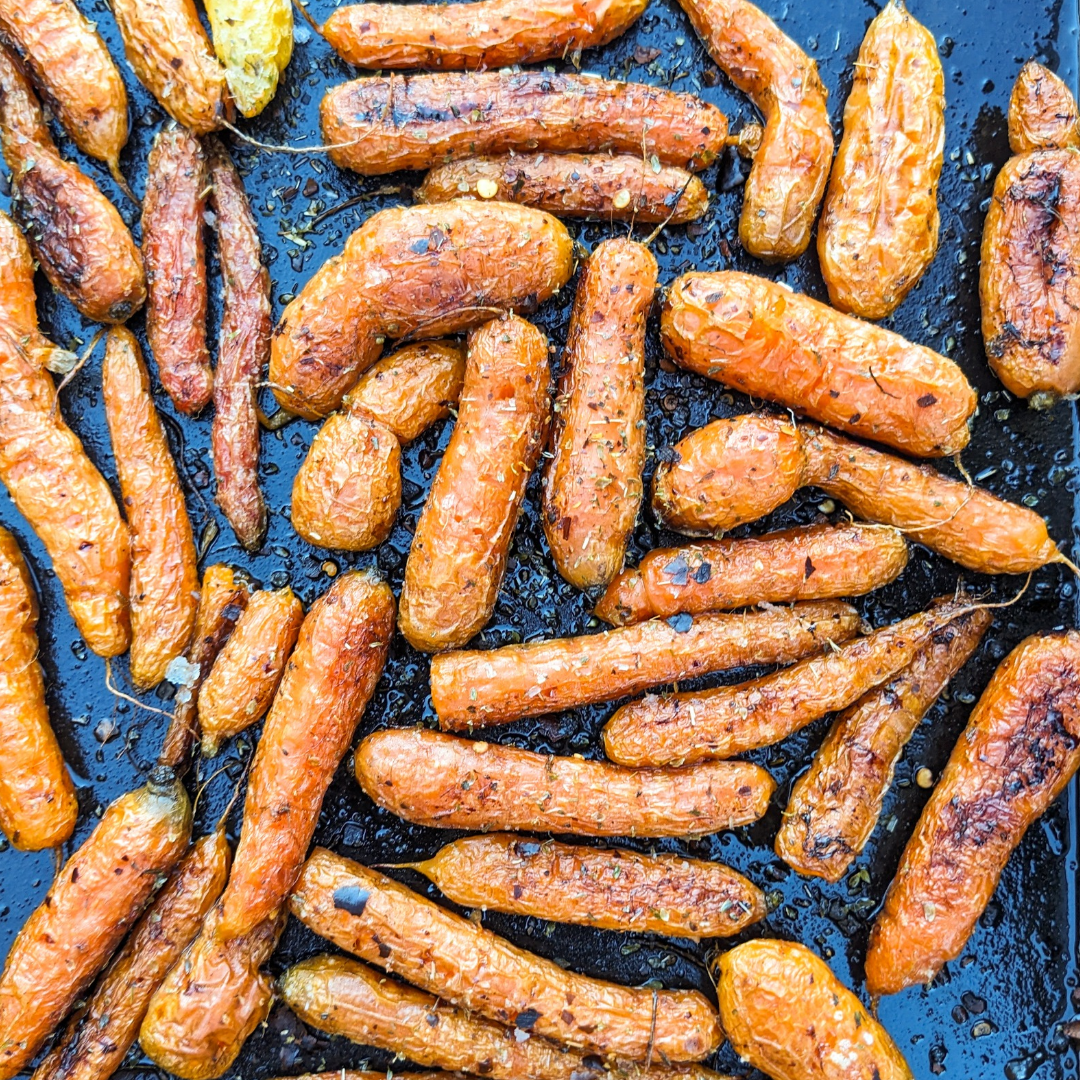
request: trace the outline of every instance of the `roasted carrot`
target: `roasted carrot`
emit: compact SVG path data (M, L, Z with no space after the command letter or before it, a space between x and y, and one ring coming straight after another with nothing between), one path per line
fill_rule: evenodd
M273 981L260 969L276 948L287 917L284 910L274 913L242 937L224 940L217 934L221 912L220 903L209 912L198 935L185 950L152 997L138 1035L142 1049L158 1066L186 1080L208 1080L222 1075L231 1066L247 1038L265 1020L273 1000Z
M38 600L29 571L15 537L0 527L0 744L4 749L3 767L0 771L0 828L15 847L21 850L38 850L54 846L70 839L79 810L75 790L49 720L43 672L38 661Z
M912 985L930 982L946 962L960 955L994 891L1006 863L1027 830L1058 797L1080 765L1080 633L1069 631L1028 637L1002 661L970 717L902 855L900 863L871 933L866 960L867 991L874 997L894 993Z
M280 1077L276 1080L461 1080L453 1074L442 1072L399 1072L392 1065L389 1069L375 1071L342 1069L332 1072L317 1074L310 1073L297 1077Z
M576 846L505 834L491 834L465 838L446 845L433 858L407 866L427 876L445 895L459 905L612 930L646 932L694 939L732 935L765 916L765 895L747 879L724 865L672 854L646 855L623 849Z
M859 517L897 527L911 538L967 568L982 573L1022 573L1065 559L1048 535L1044 520L1031 510L997 498L983 489L947 478L935 470L858 444L821 428L771 416L749 415L708 425L686 437L657 469L653 490L653 507L666 526L693 535L717 534L770 512L805 485L815 485L847 505Z
M198 716L202 734L202 753L210 758L218 752L221 742L236 735L260 720L270 706L297 638L304 615L302 604L289 587L274 591L258 591L252 594L231 635L218 655L198 693Z
M789 663L832 644L843 642L856 633L861 621L853 608L840 602L821 602L732 614L712 614L673 622L654 620L597 634L508 646L496 650L451 652L434 658L431 665L431 696L443 730L459 730L490 725L624 697L651 687L749 664Z
M317 933L364 960L373 963L462 1008L587 1051L635 1060L699 1061L718 1047L721 1037L714 1010L699 992L633 989L579 975L521 949L471 921L445 909L382 874L317 847L305 865L289 901L291 913Z
M192 414L202 409L211 399L213 379L206 339L208 291L204 233L209 181L206 153L196 137L178 124L168 124L156 136L148 158L146 192L142 206L142 249L148 277L147 335L162 385L180 412Z
M11 329L0 320L0 475L18 509L44 543L80 634L93 651L108 658L124 652L129 644L128 594L130 571L129 532L120 515L110 488L87 455L80 441L63 420L53 380L22 348Z
M8 1080L23 1071L47 1037L103 967L160 882L182 856L188 844L191 827L191 810L187 795L171 769L159 766L152 771L146 785L113 801L91 835L64 865L43 901L20 930L8 954L0 982L0 1077Z
M469 334L464 380L455 427L415 529L400 596L399 629L413 647L428 652L462 646L483 628L494 610L529 477L538 462L546 439L551 410L547 338L535 327L514 315L487 323Z
M838 717L817 752L809 771L800 776L793 788L775 844L776 853L798 872L838 882L863 847L876 825L900 755L916 727L956 673L976 649L992 620L989 610L978 609L961 616L933 634L911 663L889 682L867 694Z
M199 726L196 706L199 690L218 654L248 604L250 591L246 582L236 577L229 566L214 564L204 572L191 644L187 653L187 661L196 667L197 672L191 684L177 689L174 710L158 761L182 773L188 768L192 747L198 738Z
M603 837L703 836L754 821L764 815L776 784L765 770L746 762L711 762L689 768L630 770L609 763L573 757L555 757L429 731L392 729L368 736L357 749L354 769L362 788L378 805L411 822L436 827L561 833Z
M84 1012L71 1022L55 1051L35 1072L32 1080L105 1080L114 1073L135 1041L152 995L183 952L199 932L204 918L224 888L231 857L223 826L195 844L156 897L100 979Z
M217 935L228 940L248 933L280 907L294 884L311 841L327 788L351 742L355 729L381 675L393 633L394 599L390 587L365 572L343 573L309 610L266 721L251 770L235 863L222 900L223 912Z
M258 548L266 528L266 506L258 482L259 428L256 387L269 362L272 321L269 274L262 262L258 230L239 174L223 145L214 138L209 153L210 204L213 209L223 281L224 299L214 384L214 416L212 428L212 451L217 488L216 499L242 545L250 551Z
M605 750L612 761L631 766L680 764L714 758L726 758L782 740L827 713L843 709L908 666L933 636L974 605L969 598L957 598L772 674L737 685L661 696L648 695L619 709L606 724L603 734Z
M1028 61L1021 70L1012 89L1008 111L1008 132L1010 147L1015 155L1041 150L1080 148L1080 111L1071 90L1061 78L1036 61Z
M907 564L908 552L902 533L890 527L854 523L840 526L816 525L780 531L743 539L705 542L649 551L636 568L622 571L611 583L596 605L595 615L614 625L627 625L657 616L666 617L685 612L693 615L763 603L780 603L863 595L897 578Z

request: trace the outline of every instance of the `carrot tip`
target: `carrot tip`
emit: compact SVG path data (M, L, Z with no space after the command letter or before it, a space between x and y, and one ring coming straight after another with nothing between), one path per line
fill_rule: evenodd
M129 185L126 179L121 172L118 159L114 158L107 162L110 173L117 185L132 203L139 207L140 202Z

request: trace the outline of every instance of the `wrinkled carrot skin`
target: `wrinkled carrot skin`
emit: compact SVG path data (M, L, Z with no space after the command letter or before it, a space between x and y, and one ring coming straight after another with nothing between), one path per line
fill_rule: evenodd
M289 901L291 913L314 931L349 952L457 1006L513 1027L523 1015L536 1019L524 1026L531 1032L588 1052L643 1061L654 1053L661 1061L696 1061L716 1050L722 1038L714 1009L699 992L628 988L575 973L523 950L464 917L452 913L384 875L317 847L307 862Z
M128 138L127 96L121 75L96 29L71 0L3 0L0 4L0 26L22 54L47 97L54 113L81 151L107 163L116 177L120 152Z
M79 811L75 790L51 725L45 698L44 676L38 660L37 626L39 611L35 588L17 541L8 530L0 528L0 743L4 747L3 767L0 771L0 827L14 847L28 852L53 847L71 838Z
M872 1077L876 1080L912 1080L911 1070L885 1030L855 996L841 984L826 964L802 944L763 939L746 943L724 954L719 961L718 997L723 1026L731 1045L743 1061L779 1080L847 1080Z
M422 1073L410 1072L399 1072L391 1067L391 1070L353 1070L345 1069L321 1074L313 1073L303 1074L299 1077L281 1077L276 1080L461 1080L450 1073L426 1071Z
M266 721L251 770L235 863L222 900L223 912L217 935L228 940L249 933L283 903L300 872L329 785L346 751L385 665L394 624L394 599L390 587L362 571L342 574L308 612Z
M895 993L909 986L930 982L946 962L960 955L994 891L1007 860L1028 829L1054 802L1080 765L1080 635L1075 630L1026 638L1001 664L975 707L906 847L871 933L866 960L867 991L874 997Z
M969 612L932 634L911 663L886 684L870 692L838 716L812 762L811 768L795 782L775 844L776 853L797 872L838 882L865 845L879 819L885 795L891 786L895 766L914 730L944 690L949 681L973 653L993 619L986 609Z
M622 569L626 550L642 502L646 439L644 375L646 322L655 294L658 271L656 260L647 247L627 238L602 240L588 259L578 284L563 356L564 374L559 385L551 447L552 456L544 472L543 527L556 567L566 580L581 590L604 586Z
M198 714L202 735L202 752L205 758L215 756L224 740L231 738L262 719L270 705L282 677L287 660L296 642L304 616L302 604L289 587L274 591L258 591L252 594L231 635L218 655L198 694Z
M0 322L0 475L18 509L44 544L80 634L90 648L101 656L112 657L126 651L130 638L128 599L130 570L129 531L120 516L112 492L75 435L64 422L52 378L22 351L12 332Z
M502 310L529 310L550 297L569 279L573 268L573 244L563 224L544 212L502 203L479 205L468 199L444 204L387 209L374 215L349 237L342 255L329 259L287 307L273 335L269 381L282 408L314 420L336 409L361 374L379 358L382 339L412 336L436 338L483 323Z
M33 1080L105 1080L114 1073L135 1041L151 997L188 944L198 935L204 918L224 888L230 861L230 851L223 828L198 840L158 894L98 982L85 1012L70 1023L56 1055L52 1055L35 1071Z
M916 456L944 456L963 450L971 436L967 425L977 406L977 396L957 364L925 347L908 342L895 333L854 318L768 280L737 272L695 273L684 274L670 287L661 320L661 335L666 351L678 365L754 396L776 402L860 437L886 443Z
M186 793L170 769L154 768L147 785L112 802L91 835L61 869L45 899L23 926L10 949L0 981L0 1077L8 1080L24 1070L45 1040L105 964L158 885L161 875L167 875L184 853L191 833L191 808Z
M444 846L432 859L410 866L433 881L440 890L458 905L618 931L643 932L694 939L732 935L765 916L765 897L758 888L741 875L721 864L669 854L643 855L628 850L585 847L502 834L467 837Z
M444 828L546 832L601 837L703 836L757 820L764 814L776 785L766 771L746 762L712 762L686 769L629 770L604 762L544 755L428 731L391 730L368 735L356 752L355 767L359 784L377 804L410 822Z
M392 531L401 501L400 447L438 420L446 417L460 396L465 366L463 350L451 343L432 342L405 346L368 369L345 399L342 410L327 419L313 441L308 453L295 478L292 491L291 520L296 533L317 546L356 551L367 550L382 543Z
M374 69L491 69L564 57L577 50L602 46L625 32L644 11L648 0L556 0L541 7L518 0L476 0L461 5L419 4L406 8L391 3L350 5L336 9L323 24L322 33L341 58L359 67Z
M844 133L830 178L817 238L820 264L834 308L868 319L884 319L896 309L933 260L938 246L939 220L937 190L944 159L945 113L944 77L933 35L908 12L902 0L890 0L868 27L854 69L854 82L844 110Z
M194 629L186 658L199 669L193 686L178 688L174 703L174 710L158 761L182 773L188 768L192 749L198 738L199 726L197 710L198 693L216 658L249 602L250 590L246 582L236 577L229 566L216 564L207 568L203 576Z
M533 325L513 315L485 324L469 334L464 380L455 427L414 532L400 597L399 628L408 642L421 651L432 652L462 646L485 626L494 609L530 474L537 465L547 437L551 411L547 338Z
M896 579L908 563L907 544L898 529L853 523L836 526L822 524L790 529L737 540L724 539L649 551L636 569L625 570L613 580L593 611L597 616L616 626L685 612L694 615L764 603L784 603L863 595Z
M265 1020L274 998L273 981L261 968L275 950L288 916L282 908L242 937L224 941L217 933L221 909L218 903L207 916L199 934L186 949L152 997L138 1035L141 1048L158 1066L186 1080L211 1080L228 1071L247 1038Z
M258 481L259 427L256 387L268 366L272 328L269 273L261 261L261 242L240 175L221 142L213 140L209 155L210 204L215 216L224 298L216 368L213 383L214 416L212 426L212 451L217 488L216 499L242 545L251 552L258 548L266 529L267 511Z
M744 189L744 201L739 230L741 243L753 256L770 261L786 261L800 256L807 248L832 161L833 141L827 106L827 93L820 79L816 64L759 9L746 0L679 0L710 55L740 90L749 95L766 120L764 133Z
M519 148L543 152L611 151L656 156L661 163L699 171L721 154L728 130L724 113L690 95L640 84L610 81L581 75L528 71L455 74L369 76L328 89L321 104L322 135L334 164L371 176L403 169L426 169L460 157L505 153Z
M20 63L8 49L0 47L0 136L5 161L12 173L12 216L22 228L34 254L52 285L75 305L82 314L95 321L113 323L125 322L143 304L146 296L145 276L139 252L116 208L76 165L61 158L45 123L40 104Z
M562 218L591 218L656 223L682 224L703 217L709 205L709 194L700 179L680 167L661 165L658 172L639 155L602 153L590 154L540 154L518 153L504 156L470 157L433 167L414 196L420 202L437 203L459 198L506 201L541 209Z
M626 766L661 766L734 756L748 750L777 743L818 718L851 705L872 688L881 685L909 665L931 637L973 604L966 598L935 607L766 676L733 686L656 696L652 694L618 709L603 729L605 751L610 759Z
M57 372L70 370L77 360L74 354L56 345L41 332L38 325L34 279L35 267L29 246L23 233L7 214L0 212L0 312L21 347L33 362Z
M149 377L134 335L123 326L109 331L102 373L103 400L121 488L122 500L131 532L131 675L136 688L149 689L161 681L170 662L184 652L192 636L198 603L199 581L194 539L176 467L150 391Z
M305 960L288 969L280 981L281 996L292 1011L302 1020L318 1030L389 1051L422 1064L463 1071L497 1080L601 1080L608 1077L638 1080L721 1080L713 1071L694 1065L659 1067L649 1070L631 1065L604 1063L594 1055L585 1056L536 1037L520 1040L512 1029L447 1005L428 994L395 981L354 960L345 957L324 955ZM347 1074L347 1080L366 1080L367 1074Z
M908 536L966 568L982 573L1023 573L1062 559L1040 516L1029 509L1001 500L980 488L951 479L934 470L867 447L813 425L795 425L788 419L750 414L730 421L718 421L699 429L666 453L671 461L659 465L653 487L653 508L666 526L691 535L717 534L769 513L805 485L815 485L845 504L858 517L898 528Z
M1071 91L1062 79L1042 65L1030 60L1021 70L1013 87L1008 110L1008 132L1010 147L1016 155L1042 150L1080 148L1080 112Z
M461 730L492 725L629 696L645 689L748 664L788 663L854 636L861 623L857 612L846 603L819 602L761 611L700 616L684 628L656 620L590 635L507 646L499 649L451 652L432 659L430 679L432 699L443 730Z
M148 157L146 192L142 206L142 249L148 277L147 338L164 388L179 411L194 415L212 399L213 377L206 340L208 292L204 233L209 177L206 154L199 140L183 127L170 123L157 134Z
M138 78L172 118L198 136L222 127L222 121L232 117L232 103L227 90L225 70L218 62L192 0L113 0L112 7L124 44L126 57Z

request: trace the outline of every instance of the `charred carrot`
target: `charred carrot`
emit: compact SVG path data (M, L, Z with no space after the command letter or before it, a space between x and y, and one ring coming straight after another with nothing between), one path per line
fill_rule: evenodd
M659 619L590 635L509 646L496 650L451 652L433 658L431 666L432 699L443 730L463 730L625 697L651 687L753 663L788 663L853 636L859 628L859 616L849 605L837 602L821 602L732 614L712 614L670 623Z
M662 1061L698 1061L717 1048L721 1037L714 1012L705 998L695 991L633 989L579 975L522 950L471 921L446 910L386 876L318 847L305 865L289 902L291 912L311 929L364 960L373 963L462 1008L587 1051L644 1061L654 1053Z
M636 568L622 571L611 583L595 607L595 615L614 625L627 625L657 616L666 617L685 612L692 615L762 603L781 603L863 595L897 578L907 564L908 550L902 534L894 528L854 523L840 526L818 525L769 533L759 537L705 542L649 551Z
M428 731L390 730L369 735L356 750L355 775L365 792L380 806L411 822L436 827L559 833L601 837L678 837L707 835L760 819L766 810L776 784L765 770L746 762L709 762L688 768L635 770L578 757L555 757Z
M9 1080L27 1066L47 1037L102 968L160 882L182 856L188 844L191 827L191 810L187 795L171 769L159 766L152 771L146 786L114 800L91 835L58 873L45 899L23 926L10 949L0 981L0 1077Z
M300 872L330 782L352 740L357 725L381 675L393 633L394 599L389 586L360 571L342 574L309 611L263 729L248 784L242 829L233 869L222 900L223 914L216 933L227 940L249 933L283 903Z
M747 879L724 865L672 854L644 855L628 850L584 847L504 834L467 837L444 846L433 858L408 866L429 878L445 895L459 905L619 931L647 932L694 939L732 935L765 916L765 895Z

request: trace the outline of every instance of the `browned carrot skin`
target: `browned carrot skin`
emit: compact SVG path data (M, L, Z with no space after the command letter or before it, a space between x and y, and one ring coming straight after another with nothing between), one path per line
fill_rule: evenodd
M944 963L960 955L995 889L1007 860L1028 829L1058 797L1080 765L1080 633L1069 631L1026 638L999 666L971 715L901 857L900 864L871 933L866 962L867 991L876 997L932 980Z
M85 642L97 654L109 657L125 652L129 642L128 595L130 571L129 532L121 517L109 487L61 416L54 381L21 347L10 329L0 321L0 477L19 510L43 542L64 591L68 607Z
M702 1059L718 1047L721 1037L714 1009L699 992L628 988L574 973L527 952L464 917L452 913L384 875L317 847L307 862L289 901L291 913L316 932L369 963L374 963L453 1004L507 1025L521 1025L527 1016L526 1029L574 1048L642 1062L654 1054L661 1061L693 1061Z
M102 372L103 397L124 506L132 534L131 613L132 634L130 668L134 685L147 690L161 681L170 662L184 652L193 632L198 602L199 580L193 534L175 464L150 392L149 379L135 336L123 326L110 330Z
M363 740L355 755L356 776L366 793L380 806L409 821L434 827L561 833L600 837L703 836L757 820L765 813L776 784L764 770L745 762L712 762L685 769L628 770L612 764L573 757L559 758L429 731L392 730L375 733Z
M871 1077L875 1080L912 1080L912 1073L889 1035L862 1003L835 978L828 965L801 944L763 939L745 943L720 957L718 996L723 1025L731 1044L743 1061L779 1080L852 1080Z
M400 1072L392 1067L388 1070L352 1070L346 1069L320 1074L308 1073L298 1077L281 1077L276 1080L461 1080L453 1074L442 1072Z
M344 401L342 410L328 418L316 436L292 486L291 521L298 534L314 545L354 551L367 550L382 543L392 531L401 501L400 447L439 419L444 418L460 396L465 366L463 350L455 344L434 342L406 346L370 367Z
M551 409L547 339L537 328L518 317L490 321L469 334L464 382L455 426L414 533L401 592L398 625L404 637L417 649L428 652L462 646L485 626L494 609L529 477L539 460L547 435Z
M520 147L543 152L610 151L654 155L663 163L700 171L722 152L728 128L724 113L692 96L641 84L616 82L573 74L563 75L529 71L517 73L495 72L401 76L369 76L331 88L322 99L321 116L323 139L335 164L370 176L405 169L425 169L456 158L505 153ZM472 121L474 114L483 117L483 124Z
M556 402L551 458L544 474L543 526L557 569L566 580L582 590L605 585L621 570L643 496L642 473L645 462L645 399L644 382L646 321L655 293L658 271L656 260L648 248L625 237L601 241L589 258L578 285L563 357L565 370Z
M462 5L419 4L406 8L391 3L350 5L336 9L322 26L322 33L341 58L359 67L375 69L491 69L567 56L577 50L602 46L625 32L645 9L648 0L558 0L541 8L520 0L475 0Z
M202 752L205 757L215 756L223 740L233 737L260 720L270 706L297 638L304 615L302 604L289 587L274 591L256 591L251 597L233 632L217 657L198 693L198 716L202 734Z
M114 323L123 322L142 306L147 293L142 262L130 232L113 205L77 166L61 158L44 121L39 102L19 62L7 48L0 48L0 135L4 158L12 173L12 215L26 234L34 255L54 287L91 320Z
M360 375L378 359L384 338L420 337L436 338L483 323L502 310L530 310L556 292L569 278L573 268L573 244L563 224L544 212L502 203L479 205L468 199L444 204L391 209L375 214L350 236L342 255L328 260L286 309L272 341L270 382L282 407L312 420L333 411Z
M266 530L266 506L258 482L259 427L256 386L268 365L272 327L269 274L261 261L261 247L257 227L238 171L220 142L215 139L209 153L210 204L214 212L223 282L224 300L214 383L214 416L212 428L212 449L217 488L216 499L243 546L250 551L257 549Z
M162 874L167 874L181 857L188 844L191 827L191 810L187 795L171 770L159 767L152 771L147 785L114 801L90 836L61 869L45 899L25 923L9 951L0 981L0 1076L7 1080L20 1073L107 961L152 894Z
M661 165L658 172L639 155L602 153L590 154L538 154L516 153L504 156L470 157L431 168L415 195L419 202L436 203L458 198L507 201L541 209L562 218L593 218L654 223L682 224L703 217L710 201L704 184L692 174L676 166Z
M232 118L232 103L228 94L224 68L218 63L192 0L113 0L112 7L124 44L126 57L140 81L175 120L196 134L204 134L221 127L223 120Z
M902 533L890 527L853 523L845 525L817 525L790 529L738 540L716 540L650 551L635 569L625 570L614 578L593 612L612 625L627 625L658 616L665 617L684 612L695 615L763 603L783 603L863 595L897 578L908 562L908 549Z
M776 672L738 685L659 696L650 695L620 708L607 723L603 732L605 751L610 759L627 766L680 764L714 758L726 758L780 741L825 714L847 707L872 688L885 682L909 665L931 636L973 605L970 600L958 598Z
M962 450L971 436L967 425L977 406L977 396L958 366L951 360L880 327L853 318L767 279L733 271L683 274L670 288L662 315L661 334L666 351L678 365L757 397L774 401L860 437L882 442L917 456L944 456Z
M933 260L938 246L939 218L937 191L944 158L945 114L944 77L933 35L912 16L902 0L890 0L869 26L854 67L853 86L844 109L844 133L829 182L817 240L819 260L833 306L863 318L880 319L893 313Z
M897 457L864 446L813 425L796 425L787 419L749 414L730 421L717 421L689 435L667 455L675 460L659 465L653 487L653 509L667 526L692 535L717 534L762 516L783 503L801 486L812 484L825 490L863 519L888 524L966 568L983 573L1023 573L1063 559L1040 516L1031 510L999 499L982 489L948 478L929 466L918 466Z
M14 536L0 527L0 742L4 749L3 767L0 771L0 828L15 847L21 850L42 850L70 839L79 810L75 791L49 720L43 672L38 661L38 601L30 573Z
M800 873L838 882L866 843L879 820L884 797L891 785L895 766L911 734L957 672L975 650L993 618L985 608L963 615L932 635L909 665L890 681L866 695L837 718L816 755L809 771L800 777L793 788L775 844L776 853Z
M433 858L410 866L433 881L446 896L463 907L486 909L612 930L653 933L694 939L732 935L765 916L765 897L758 888L741 875L721 864L666 854L649 856L622 849L595 849L503 834L466 837L443 847Z
M135 1041L151 997L188 944L198 935L204 918L224 887L230 862L230 850L222 828L196 842L132 932L99 981L85 1011L69 1025L56 1051L35 1071L33 1080L105 1080L114 1073Z
M207 285L204 232L209 176L206 155L198 139L180 125L169 124L157 134L148 159L146 191L142 210L142 245L148 280L147 337L163 387L179 410L192 415L202 409L211 399L213 380L206 340Z
M230 568L220 563L207 568L203 576L195 623L187 659L199 669L193 686L179 687L175 698L173 717L169 725L158 761L182 774L188 768L192 749L198 738L199 727L197 709L198 692L218 654L248 604L250 593L247 583L236 577Z
M1040 150L1075 148L1080 147L1080 112L1071 91L1062 79L1042 65L1030 60L1022 69L1013 87L1008 110L1008 129L1010 148L1017 155Z
M755 663L788 663L853 636L860 627L859 615L849 605L837 602L818 602L754 612L700 616L684 627L657 620L589 635L508 646L495 650L455 651L432 659L430 693L443 730L459 730L507 722L632 695L650 687Z
M758 258L783 261L795 258L806 250L832 161L833 139L827 108L827 95L814 62L771 19L747 0L679 0L714 61L725 71L737 88L748 94L766 119L763 137L753 156L754 163L746 183L739 232L743 246Z
M224 940L216 933L222 908L217 904L206 917L199 935L191 942L152 997L138 1035L142 1050L160 1067L186 1080L210 1080L222 1075L231 1066L247 1038L266 1018L274 997L272 979L260 969L276 948L287 917L284 910L274 913L242 937Z
M127 94L120 74L99 34L71 0L4 0L0 5L0 26L24 57L49 100L54 113L80 149L85 153L107 163L120 183L118 159L128 136Z
M394 599L389 586L360 571L342 574L309 611L264 726L248 784L241 835L230 879L222 900L223 912L217 935L228 940L249 933L282 904L296 880L312 837L325 795L384 668L393 631Z

